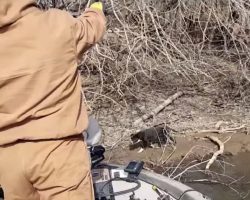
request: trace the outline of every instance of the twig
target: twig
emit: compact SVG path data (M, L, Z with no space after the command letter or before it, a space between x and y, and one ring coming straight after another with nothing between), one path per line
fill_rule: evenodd
M175 152L176 151L176 147L174 145L173 150L163 162L162 160L162 158L160 159L162 162L163 163L160 164L165 165L167 162L172 156Z
M246 126L245 124L243 125L242 125L238 127L233 128L217 129L212 129L198 131L201 133L219 133L217 134L228 133L238 131L243 129L247 127Z
M174 169L172 173L169 175L167 176L171 178L174 174L184 161L187 157L188 159L188 157L192 152L193 154L194 148L195 150L198 146L200 149L200 146L196 145L197 146L193 146L186 154L181 160L178 164ZM165 175L165 172L164 173Z
M172 96L170 97L157 107L149 113L144 114L141 118L137 119L134 123L134 125L137 125L141 123L145 120L157 114L163 109L170 104L176 99L183 95L185 93L181 92L178 92L176 93Z
M221 127L221 125L225 122L223 121L218 121L215 126L215 127L218 131Z
M219 150L215 152L214 153L212 157L207 164L205 170L209 170L210 166L214 163L218 156L222 154L224 151L224 143L220 141L217 137L213 136L205 136L208 138L213 142L217 144L219 146Z
M86 3L86 8L89 8L91 3L91 0L88 0L87 5Z
M107 162L109 163L111 159L113 153L113 149L118 145L120 144L118 143L121 143L124 138L128 137L128 136L124 134L124 135L121 136L108 150L110 151L108 161Z
M176 179L184 174L184 173L193 168L201 165L207 162L208 162L208 160L204 160L206 161L203 161L199 163L197 163L193 165L188 167L180 173L177 175L172 178L175 179Z

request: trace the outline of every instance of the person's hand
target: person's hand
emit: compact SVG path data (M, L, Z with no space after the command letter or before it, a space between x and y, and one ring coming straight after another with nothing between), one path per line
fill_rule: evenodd
M92 4L91 3L90 8L95 9L102 11L103 11L103 6L102 2L96 2Z

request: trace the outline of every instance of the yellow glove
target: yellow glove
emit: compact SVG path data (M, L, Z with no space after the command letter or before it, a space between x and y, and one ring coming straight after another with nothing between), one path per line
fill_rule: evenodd
M103 11L103 6L102 2L96 2L92 4L91 3L90 8L95 9L102 11Z

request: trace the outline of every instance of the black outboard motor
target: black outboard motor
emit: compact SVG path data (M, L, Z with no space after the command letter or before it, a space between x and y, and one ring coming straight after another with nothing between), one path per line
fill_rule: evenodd
M91 159L92 168L93 168L99 164L99 163L105 159L104 155L105 151L105 148L103 146L99 145L98 146L94 146L90 147L89 148Z
M83 134L84 138L87 143L88 148L90 152L92 167L92 168L99 164L105 157L104 158L105 148L102 146L97 144L101 141L102 132L97 120L90 116L89 119L89 124L87 129Z

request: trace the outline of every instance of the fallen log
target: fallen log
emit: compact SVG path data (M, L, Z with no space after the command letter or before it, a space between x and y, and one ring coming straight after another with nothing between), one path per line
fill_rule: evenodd
M141 118L137 119L134 123L134 125L137 125L150 118L151 117L156 115L167 106L173 102L175 100L184 94L184 93L180 91L180 92L175 93L173 96L171 96L161 104L158 106L153 110L149 113L144 114Z

